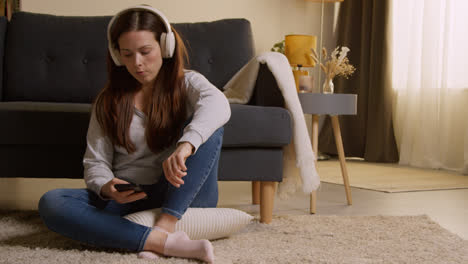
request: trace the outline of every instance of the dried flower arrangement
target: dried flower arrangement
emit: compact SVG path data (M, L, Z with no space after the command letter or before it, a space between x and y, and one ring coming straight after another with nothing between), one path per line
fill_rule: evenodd
M333 78L337 76L342 76L347 78L353 74L356 68L349 63L349 59L347 57L347 53L351 50L347 47L343 47L337 46L333 51L329 57L327 57L327 51L324 46L322 50L323 59L325 64L319 63L321 68L325 74L326 78L324 84L324 93L333 93ZM311 57L315 63L318 63L318 56L314 49L311 49L312 51Z
M355 67L349 63L349 59L347 57L347 53L351 50L346 47L341 47L341 51L339 46L334 49L329 58L327 58L327 51L325 47L322 50L323 59L326 64L320 63L321 70L323 70L327 78L328 79L332 79L337 76L342 76L347 78L353 74L355 70ZM312 48L312 52L311 56L315 63L318 63L318 57L316 52Z

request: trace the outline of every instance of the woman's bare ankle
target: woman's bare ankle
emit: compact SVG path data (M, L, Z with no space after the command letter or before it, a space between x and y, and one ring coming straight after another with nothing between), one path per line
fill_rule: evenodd
M177 218L171 215L162 213L155 223L155 227L149 234L144 246L144 251L150 251L163 254L164 252L164 247L169 233L173 233L175 230L175 226L178 220Z
M164 232L161 230L157 229L153 229L148 236L145 243L143 250L146 251L150 251L162 254L164 253L164 248L168 235L168 233Z
M157 220L155 224L155 226L156 226L163 229L170 233L173 233L175 230L175 226L178 220L176 217L168 214L163 213L160 216Z

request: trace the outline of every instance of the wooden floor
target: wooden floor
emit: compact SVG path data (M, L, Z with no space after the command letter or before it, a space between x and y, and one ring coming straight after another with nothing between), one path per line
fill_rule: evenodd
M437 190L468 189L468 175L464 175L453 171L430 169L425 169L400 165L396 163L374 163L356 159L346 161L347 170L350 177L351 186L371 190L376 190L393 193L396 192L421 191ZM335 159L319 162L318 170L321 180L324 182L341 184L343 181L340 168L340 163Z

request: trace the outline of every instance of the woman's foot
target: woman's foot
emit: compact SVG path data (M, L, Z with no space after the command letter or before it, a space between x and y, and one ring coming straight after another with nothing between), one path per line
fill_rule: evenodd
M155 259L159 259L161 256L158 254L154 252L150 251L143 251L139 252L137 256L139 257L137 258L146 259L150 259L154 260Z
M186 233L182 231L178 231L168 235L164 248L164 255L171 256L189 258L193 258L201 260L210 263L214 263L214 250L212 245L210 241L206 240L190 240Z
M138 258L156 259L160 256L156 253L161 253L167 256L190 258L198 259L212 264L214 260L214 250L210 241L206 240L191 240L184 231L178 231L173 233L169 233L160 227L155 227L148 237L143 251L138 254Z

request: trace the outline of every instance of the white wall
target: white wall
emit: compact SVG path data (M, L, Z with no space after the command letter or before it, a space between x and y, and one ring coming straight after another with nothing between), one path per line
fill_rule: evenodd
M209 21L226 18L245 18L251 21L257 53L269 51L273 44L283 39L285 34L305 34L320 35L320 23L321 5L303 0L186 0L148 0L144 1L126 0L39 0L22 0L22 11L60 15L86 16L91 15L111 15L128 6L145 3L161 10L171 22L192 22Z

